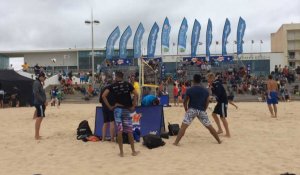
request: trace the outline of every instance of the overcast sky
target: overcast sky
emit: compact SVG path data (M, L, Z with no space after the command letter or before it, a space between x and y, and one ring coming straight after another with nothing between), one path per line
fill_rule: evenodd
M144 48L148 37L149 32L155 21L161 26L157 43L157 55L160 51L160 41L161 27L166 16L168 17L172 28L170 43L177 41L178 31L183 17L187 18L189 27L187 35L188 39L187 50L190 50L189 46L193 22L196 18L201 24L201 32L200 41L205 43L205 39L206 27L208 18L211 18L213 27L213 43L211 47L211 53L221 52L221 45L215 46L215 41L221 41L222 33L226 17L231 21L231 33L228 39L230 43L226 46L229 53L233 52L233 41L236 40L236 31L238 20L240 16L245 19L247 27L245 33L244 39L245 43L244 48L245 52L251 52L251 40L255 41L252 52L260 52L260 46L259 41L263 39L262 51L270 51L270 33L276 32L283 23L300 23L300 0L93 0L0 0L0 51L17 50L62 49L73 48L91 48L91 33L90 26L84 24L85 20L90 19L92 6L94 11L94 18L102 22L94 28L95 47L100 48L105 47L106 41L109 35L117 25L119 26L122 33L129 24L132 27L133 35L129 41L128 48L132 47L132 43L134 34L139 22L142 22L145 28L145 33L143 38ZM205 53L205 46L203 45L198 49L198 53ZM171 48L175 53L175 48L170 44ZM115 46L118 47L118 41Z

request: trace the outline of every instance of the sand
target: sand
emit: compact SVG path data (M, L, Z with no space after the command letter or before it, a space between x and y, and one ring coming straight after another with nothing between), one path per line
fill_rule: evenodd
M178 147L172 145L176 137L168 139L165 146L151 150L149 150L140 143L135 144L137 149L142 153L136 157L130 156L130 146L125 144L125 158L118 157L118 149L117 144L97 142L90 142L86 143L76 140L76 129L80 121L87 119L93 130L96 104L62 104L61 108L48 107L46 112L47 116L42 124L41 133L44 139L40 141L33 140L34 130L34 122L31 118L35 108L20 108L0 109L0 148L1 152L0 161L0 174L7 175L37 174L50 175L103 174L107 175L122 174L149 174L153 175L194 174L203 174L207 175L214 174L238 175L245 174L249 175L256 174L280 174L286 172L300 173L300 102L279 103L279 119L271 118L265 103L237 103L239 109L230 106L228 119L232 135L230 139L221 136L223 143L219 145L198 120L194 120ZM171 107L164 110L166 122L181 123L184 112L183 107Z

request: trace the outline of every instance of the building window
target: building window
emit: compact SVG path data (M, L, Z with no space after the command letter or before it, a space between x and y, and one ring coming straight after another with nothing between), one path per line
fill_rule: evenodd
M295 62L289 62L289 66L293 68L295 68L296 64L295 66Z
M289 52L289 59L295 59L295 52Z

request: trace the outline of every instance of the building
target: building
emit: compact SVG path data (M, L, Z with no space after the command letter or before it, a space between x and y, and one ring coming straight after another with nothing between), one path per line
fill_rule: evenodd
M9 57L8 57L4 55L1 55L0 53L0 70L3 69L7 69L9 66Z
M76 70L76 71L80 70L89 71L92 69L92 64L91 49L73 49L69 49L53 50L41 50L19 51L0 51L1 61L3 56L3 58L16 57L20 57L24 58L24 62L26 62L32 67L37 64L51 70L56 72L56 71L64 69ZM94 69L97 69L97 64L101 64L105 59L105 49L94 49L94 55L95 53L94 60ZM128 49L128 58L133 58L133 49ZM119 52L118 50L115 50L115 58L118 58ZM8 68L8 63L3 64L3 68ZM2 66L2 62L0 62L1 64Z
M280 27L276 33L271 33L271 52L279 52L283 53L284 57L284 64L294 68L298 66L300 66L300 23L297 23L293 24L284 24Z
M1 62L2 69L8 67L8 57L23 57L25 62L26 62L32 67L37 64L41 66L46 67L49 72L57 72L63 70L73 70L73 72L86 71L91 71L92 66L91 51L90 49L63 49L59 50L42 50L20 51L4 51L0 52ZM242 54L239 63L250 68L251 68L251 73L258 75L266 75L273 71L275 66L280 64L285 65L283 52L276 53L264 52L261 53L246 53ZM164 55L162 59L166 68L166 73L174 74L178 65L183 59L183 57L190 57L190 55ZM97 64L101 64L105 59L105 49L101 49L97 48L99 49L95 49L95 65L94 69L96 70ZM133 58L133 49L128 49L128 57L129 59ZM119 52L118 50L115 50L115 58L118 58ZM137 59L134 60L134 65L137 65ZM237 61L236 55L234 55L234 60ZM205 57L205 55L197 55L200 57ZM57 61L53 61L54 58Z

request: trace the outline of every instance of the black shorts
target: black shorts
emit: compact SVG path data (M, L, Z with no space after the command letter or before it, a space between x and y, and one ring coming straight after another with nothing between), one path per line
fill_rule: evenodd
M227 95L227 99L231 101L235 100L234 99L234 96L232 95L228 96Z
M218 102L214 109L213 113L220 115L220 117L227 117L227 110L228 104L226 103L220 103Z
M45 117L45 112L46 106L44 105L35 105L35 106L37 113L37 117Z
M111 111L107 109L104 109L102 110L103 112L104 123L113 122L114 120L114 111Z

